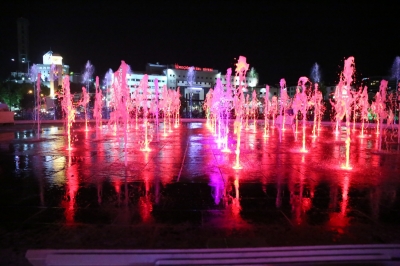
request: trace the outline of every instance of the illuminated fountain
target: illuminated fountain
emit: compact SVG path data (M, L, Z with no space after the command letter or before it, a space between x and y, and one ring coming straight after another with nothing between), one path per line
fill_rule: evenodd
M232 104L233 98L232 93L232 89L230 81L231 73L231 69L230 67L227 71L226 80L226 87L222 102L222 110L223 108L221 120L222 119L223 130L222 133L222 152L227 152L225 153L231 152L228 146L228 136L230 131L229 130L229 121L230 113L233 107Z
M94 67L90 62L89 60L88 60L85 66L85 70L82 79L82 83L86 85L87 91L89 93L90 84L92 77L92 76L94 72Z
M286 116L286 111L290 103L288 93L287 95L286 83L285 79L282 78L280 81L280 105L279 118L279 122L281 125L281 130L284 131L285 131Z
M341 99L339 98L341 94L340 95L340 90L339 86L336 86L334 96L334 101L331 101L331 99L329 99L332 107L335 112L334 116L335 124L335 129L334 133L337 135L339 135L339 125L341 121L341 117L343 117L344 116L344 112Z
M187 83L189 87L189 107L190 109L189 113L191 119L192 117L193 99L193 91L192 93L193 88L192 87L194 82L195 76L194 68L193 66L188 68L187 77Z
M276 95L274 94L271 99L271 113L273 121L272 122L272 127L275 127L275 122L276 116L278 112L278 99Z
M294 127L294 132L296 137L297 137L298 129L298 114L302 107L302 103L300 89L297 85L296 89L296 93L294 97L293 98L292 102L293 118L292 126Z
M250 114L250 109L249 94L247 94L245 98L245 129L248 130L249 130L249 126L248 122Z
M264 137L268 137L269 135L269 116L271 107L270 106L271 104L269 100L269 89L270 89L268 85L267 84L265 89L264 106Z
M159 139L159 112L160 108L159 103L159 88L158 79L155 79L154 81L155 85L155 89L154 106L153 112L155 115L155 125L156 133L155 131L156 136L156 140L158 143Z
M173 110L173 91L171 90L166 89L167 93L166 101L166 105L167 113L166 111L167 117L168 132L170 133L172 132L172 128Z
M254 89L252 93L251 108L251 113L253 117L253 127L255 133L256 131L257 122L256 124L257 118L258 102L256 92Z
M94 72L94 66L90 63L89 59L85 66L85 70L83 75L82 78L82 83L86 85L87 86L82 88L83 97L81 101L81 103L84 107L85 113L85 131L89 131L88 127L89 111L90 93L89 95L90 89L90 83L92 80L92 76Z
M232 69L228 67L226 75L226 86L225 93L223 101L224 117L224 135L223 140L224 138L223 144L224 148L223 149L224 152L230 152L230 151L228 147L228 143L229 123L229 119L231 111L233 107L232 103L233 101L233 92L231 82Z
M321 92L318 88L318 83L313 84L315 87L311 102L311 103L314 107L314 118L312 134L315 139L317 132L319 132L321 124L322 116L325 110L325 108L323 104L323 97Z
M357 115L356 114L359 110L359 104L358 104L361 92L362 92L362 88L360 86L359 91L354 90L350 90L350 96L352 99L352 103L353 119L353 126L352 130L355 131L356 131L356 119Z
M72 124L75 120L75 109L73 106L73 97L70 92L70 86L69 75L66 75L63 80L63 98L61 103L65 116L65 125L67 137L68 145L67 149L70 150L72 149L71 144L71 128Z
M309 81L307 77L300 77L299 81L298 82L298 86L301 86L302 90L300 94L300 99L301 105L300 110L302 114L302 122L303 120L302 130L303 134L302 135L302 147L300 151L303 152L308 152L305 146L306 142L306 118L308 107L308 101L306 93L306 83Z
M361 126L361 130L360 137L362 137L362 138L366 135L364 134L365 124L364 126L365 121L368 121L368 116L370 104L369 105L368 96L367 87L365 86L360 95L358 102L358 104L360 112Z
M354 195L361 206L355 211L368 209L368 191L364 187L375 181L382 190L392 184L391 179L397 174L389 170L393 162L398 163L398 157L393 161L388 156L371 153L371 149L378 137L370 139L363 144L361 140L352 142L352 165L357 171L336 170L338 159L342 158L344 141L331 141L333 133L329 130L323 130L315 141L306 147L306 130L312 131L306 127L307 110L312 104L314 111L313 135L318 134L322 105L317 82L312 84L313 93L309 99L306 94L310 82L307 77L301 77L298 81L297 91L292 103L294 116L287 115L286 120L294 125L294 119L303 117L303 146L287 129L283 144L278 142L277 134L270 125L269 115L275 115L269 97L270 87L266 87L264 112L265 116L264 125L257 125L254 115L257 104L255 92L246 104L242 89L246 87L244 79L248 65L245 58L240 57L236 70L238 82L232 90L227 78L226 87L217 77L215 87L206 95L205 108L208 112L208 118L218 138L222 151L236 148L236 158L233 154L222 154L216 147L214 136L197 120L183 120L186 125L173 134L168 134L168 126L177 124L179 92L160 87L155 79L154 95L150 91L147 75L133 91L124 82L127 78L128 66L123 62L114 75L111 91L111 104L113 112L110 126L117 129L115 136L107 135L100 141L93 141L89 136L80 130L70 133L74 115L67 76L64 82L64 98L63 107L67 117L66 128L70 150L71 135L77 135L73 151L60 153L57 148L57 138L48 138L54 146L44 145L34 158L45 165L44 169L35 173L47 173L48 182L58 178L62 184L58 190L46 184L60 196L67 224L75 222L80 226L99 219L102 224L118 224L119 218L127 218L123 226L136 224L135 230L143 230L142 224L150 223L151 231L156 224L168 224L172 214L174 219L189 213L189 224L206 213L205 224L225 231L240 230L237 221L249 222L249 229L253 228L254 224L284 221L283 230L289 226L300 232L298 225L312 225L320 228L327 224L331 226L341 226L340 221L352 218L354 204L350 204ZM355 97L350 97L351 77L353 66L347 64L337 90L337 112L349 121ZM151 143L151 124L158 129L159 110L163 113L165 138L161 137L159 144ZM254 128L264 126L264 133L260 128L254 133L243 133L245 106L248 102L254 122ZM94 104L94 115L98 130L101 117L101 95L96 77L96 96ZM368 97L366 87L357 100L363 121L368 115ZM329 189L334 182L343 183L337 191L337 201L343 205L334 204L328 207L326 199L332 199ZM346 143L346 162L343 169L352 169L349 162L350 140L347 134ZM15 168L22 172L24 156L16 162ZM236 115L233 125L228 120L233 107ZM231 208L232 215L225 220L220 219ZM326 237L331 238L332 230L342 230L328 227ZM292 146L297 146L297 150L310 153L294 154ZM322 215L319 211L321 198L324 202ZM336 219L328 216L333 212L340 213ZM138 130L134 130L135 124L135 110L137 115ZM153 152L138 152L140 148L146 151L151 147ZM87 196L96 196L97 201L90 200ZM126 212L119 206L123 200ZM182 215L176 215L182 209L187 212ZM228 227L226 221L233 223L232 228ZM384 160L390 167L380 165ZM272 204L276 195L276 209ZM262 141L262 134L269 138ZM88 203L93 207L87 212ZM80 156L82 161L73 161ZM280 124L276 129L282 132ZM279 218L271 220L270 215ZM282 210L287 217L282 218ZM350 123L345 124L350 130ZM22 139L17 144L26 142ZM41 143L34 143L38 148ZM51 197L51 205L55 202Z
M112 113L113 120L112 122L111 118L109 122L115 123L114 126L119 128L117 129L124 134L124 141L125 163L125 167L127 164L127 156L128 152L127 143L128 125L129 119L129 113L128 106L130 97L129 92L129 88L126 83L126 76L129 68L127 64L123 61L121 61L121 64L118 70L114 73L113 92L112 103L114 110Z
M135 133L141 146L141 151L150 151L150 143L152 139L152 132L153 124L158 131L159 111L163 114L164 123L163 127L165 136L172 131L172 126L177 127L179 123L179 115L180 99L179 90L168 90L165 84L160 90L156 79L154 95L148 89L148 78L146 74L132 94L126 83L126 77L129 67L123 62L118 70L114 75L110 105L113 110L109 123L120 135L124 134L124 150L127 155L128 132L132 131L134 120L136 114L136 127L141 130ZM258 126L256 116L258 108L258 102L256 91L246 97L243 92L246 88L245 78L248 67L245 57L240 57L236 65L236 77L238 81L237 86L232 87L230 83L231 68L227 71L225 88L219 78L216 79L216 84L206 96L204 106L207 116L207 124L211 125L214 134L217 138L218 147L224 152L229 152L228 142L229 130L229 118L232 107L235 112L235 120L233 126L237 141L235 150L236 156L233 169L242 169L240 162L241 131L244 127L249 128L249 120L252 119L255 133ZM264 113L265 117L264 128L264 137L268 137L270 128L269 116L272 115L273 122L279 108L277 123L280 134L285 130L285 123L296 127L294 133L298 132L298 119L300 111L303 120L302 127L302 145L300 152L307 152L306 145L306 121L308 109L313 105L314 111L314 120L312 133L315 138L319 130L324 109L322 95L316 81L309 99L305 91L310 82L307 77L300 77L294 98L290 99L286 90L286 83L284 79L280 79L281 98L279 107L276 95L269 102L269 86L266 87ZM361 130L361 137L364 133L364 122L368 114L368 96L365 89L360 95L351 92L350 88L354 71L354 57L345 61L345 66L335 93L336 129L346 115L346 128L350 130L350 115L355 105L360 106L362 123ZM100 129L102 95L99 86L98 76L96 79L96 96L94 114L96 121L96 129ZM342 168L351 169L349 161L350 139L350 133L346 131L346 162ZM378 112L383 103L382 94L387 91L381 90L377 98L374 111ZM83 97L81 104L88 104L88 94L83 87ZM287 116L287 110L291 104L295 116ZM68 132L70 128L71 119L65 124ZM64 103L63 109L67 114L68 103ZM71 139L69 135L68 148L71 149ZM66 95L65 99L72 97ZM383 119L380 115L379 122ZM143 115L141 119L141 111Z
M211 108L211 104L213 92L213 90L211 87L210 89L207 94L206 94L204 103L203 104L203 110L205 111L206 117L206 122L207 126L211 128L212 126L212 124L211 119L212 119L211 115L212 115L210 110Z
M320 82L320 78L321 74L320 76L319 66L316 62L313 66L312 71L311 69L311 74L310 76L313 83L318 83Z
M223 86L220 78L217 78L215 89L211 89L208 95L207 102L205 103L205 107L210 112L209 116L212 122L211 122L210 126L213 132L217 134L217 140L218 146L222 152L230 152L228 145L229 124L229 120L230 112L232 108L232 103L233 99L232 94L232 89L230 81L231 71L230 67L227 71L226 81L226 85L225 90Z
M395 105L393 109L395 110L397 109L398 110L397 114L398 122L397 120L398 125L397 128L398 142L400 145L400 83L400 56L397 56L394 61L392 66L391 73L392 74L391 77L393 80L396 80L397 92L397 99L394 99L394 105ZM396 117L396 112L395 115Z
M167 126L168 108L168 90L165 84L162 88L161 95L160 108L163 112L163 136L166 137L167 135Z
M96 120L96 132L98 132L101 128L102 116L103 102L103 98L102 91L99 86L99 78L100 77L96 76L96 84L95 91L96 89L95 97L95 101L94 106L93 115Z
M85 87L82 87L82 98L79 104L80 105L82 105L85 111L85 131L89 131L88 126L88 106L89 100L90 98L88 93Z
M229 112L231 108L231 90L229 89L224 90L222 83L220 78L217 78L215 87L210 89L206 96L206 99L203 106L204 109L207 114L207 125L216 137L216 141L218 145L218 149L222 147L222 152L230 152L228 145L229 119Z
M132 102L135 115L135 129L138 130L139 128L138 122L140 109L140 104L142 101L142 95L137 91L139 90L135 90L133 93L132 98Z
M105 106L107 110L105 119L106 118L109 119L109 107L110 107L109 103L109 99L110 91L113 81L113 73L112 69L109 69L105 75L104 77L105 87Z
M322 93L318 90L320 79L320 75L319 66L316 62L312 68L311 75L311 79L314 84L314 90L312 98L311 103L314 107L314 120L312 133L314 138L316 137L316 133L320 128L321 118L324 111L324 107L322 102L323 98Z
M41 91L40 85L41 83L41 73L39 73L37 74L36 89L36 93L37 111L37 115L38 133L37 137L39 140L40 136L40 122L41 104L41 95L40 97Z
M239 78L239 82L237 92L234 97L234 105L236 118L234 124L234 132L237 136L237 143L235 152L236 154L236 159L235 164L233 168L236 169L241 169L240 160L239 161L240 153L240 140L241 142L240 135L242 126L243 110L244 103L245 99L244 100L243 89L247 86L244 82L245 78L245 75L248 70L249 64L246 63L246 57L240 56L237 64L236 65L236 74Z
M173 106L174 114L174 128L178 128L180 121L180 117L179 113L181 105L180 99L180 95L181 97L179 90L179 86L174 92Z
M149 76L145 75L144 76L140 83L139 88L140 88L142 92L142 97L143 95L141 106L143 110L143 121L144 135L144 139L142 143L143 147L140 149L143 151L151 151L150 147L149 149L149 144L151 140L150 134L149 133L149 129L150 125L148 122L148 118L149 114L148 110L148 100L149 96L148 87L148 77Z
M371 108L376 115L376 121L377 125L376 130L376 134L379 135L378 150L381 150L382 146L382 142L383 120L388 118L388 111L386 107L387 87L388 81L384 80L381 81L381 82L379 91L377 92L375 97L375 101L372 103Z
M354 57L350 57L344 61L344 68L338 85L336 88L335 96L336 126L336 131L338 134L338 127L340 122L346 115L346 138L345 143L346 147L345 152L345 164L341 165L343 169L352 169L349 162L350 158L350 145L351 141L350 134L350 118L351 106L354 100L350 93L351 87L353 80L352 76L354 75L355 69Z
M166 89L166 91L168 91L166 99L166 105L167 113L166 111L167 117L167 122L168 132L171 133L172 133L173 114L173 91L171 90Z
M223 91L221 80L218 78L216 82L216 84L212 93L210 111L212 115L213 119L213 126L212 124L213 133L217 138L217 142L220 144L222 141L221 134L222 128L222 117L223 111L222 107Z
M163 85L161 92L161 98L159 102L159 110L162 110L163 116L163 136L167 136L167 130L170 134L172 131L172 124L174 124L176 128L179 124L179 112L180 104L177 99L179 99L180 95L178 91L179 87L176 91L167 89L166 85Z

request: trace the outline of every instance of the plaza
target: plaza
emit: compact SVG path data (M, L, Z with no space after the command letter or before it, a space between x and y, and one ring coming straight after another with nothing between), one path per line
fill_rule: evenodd
M0 219L1 249L0 260L3 264L31 265L25 257L28 251L43 250L123 250L204 249L208 250L241 248L361 245L372 244L400 244L400 153L398 144L392 140L388 129L380 149L373 123L367 127L365 138L359 138L357 132L352 132L350 151L351 170L341 169L345 159L345 129L338 135L334 134L334 123L325 121L316 139L311 136L311 126L307 125L306 147L308 152L300 152L302 136L288 128L285 132L271 126L268 138L263 136L263 121L258 120L256 129L242 130L240 161L242 169L234 170L236 140L232 128L228 143L231 153L223 153L204 119L184 120L164 136L162 122L157 131L153 126L149 152L141 151L142 130L133 127L128 130L127 153L124 148L123 132L116 131L104 122L101 130L95 130L92 122L88 133L80 120L72 125L72 150L66 150L66 135L62 121L43 121L40 136L32 122L17 121L15 125L0 126L0 206L2 215Z

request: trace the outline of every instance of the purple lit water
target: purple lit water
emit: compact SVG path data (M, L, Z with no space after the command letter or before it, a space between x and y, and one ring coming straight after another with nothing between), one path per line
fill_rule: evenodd
M103 94L101 88L100 90L99 82L99 78L100 77L96 76L95 96L95 100L93 112L93 117L95 118L96 122L96 134L99 134L102 126L102 120L103 100Z
M41 82L41 73L39 73L37 74L36 85L36 99L37 107L36 105L37 113L37 119L38 129L37 131L38 133L37 137L39 140L40 136L40 123L41 105L41 86L40 88Z

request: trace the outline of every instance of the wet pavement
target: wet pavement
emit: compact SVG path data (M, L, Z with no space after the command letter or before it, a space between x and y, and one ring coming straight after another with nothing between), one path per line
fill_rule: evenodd
M24 256L27 249L138 249L254 247L386 243L400 243L400 153L396 132L388 128L381 139L371 124L364 138L359 138L359 130L351 133L350 162L352 170L341 169L346 160L345 129L338 135L333 134L333 125L325 124L316 139L311 136L311 126L307 127L306 145L307 153L302 153L302 135L291 130L281 131L271 127L269 138L263 138L263 121L259 122L257 130L243 130L241 136L240 170L234 170L236 139L232 127L229 142L230 153L222 153L212 133L203 121L183 122L164 137L162 124L159 139L155 136L150 144L151 152L140 151L145 130L129 129L125 154L124 139L125 133L104 126L102 130L85 132L83 124L74 123L72 150L68 152L63 123L44 124L39 137L33 124L0 126L0 221L0 265L29 265Z

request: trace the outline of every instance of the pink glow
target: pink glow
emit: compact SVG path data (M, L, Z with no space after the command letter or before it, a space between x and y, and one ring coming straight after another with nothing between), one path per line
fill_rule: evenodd
M237 64L236 65L236 74L239 78L239 85L237 89L237 93L235 95L233 100L233 104L235 109L236 118L234 124L234 132L237 136L237 142L235 151L236 155L235 165L232 167L235 169L241 169L242 167L240 164L240 139L241 135L242 121L244 113L244 108L245 98L243 94L243 89L246 88L246 84L244 82L245 76L249 66L246 62L246 57L240 56Z
M306 93L306 83L310 80L306 77L300 77L298 81L298 86L301 86L302 90L302 91L299 96L301 104L300 109L301 112L303 117L303 126L302 143L302 147L301 151L303 152L307 152L306 145L306 116L308 108L308 101Z
M109 121L114 123L115 127L119 126L119 130L123 132L124 136L125 167L127 165L127 158L128 150L127 143L128 135L127 137L128 131L129 111L128 106L130 97L129 92L129 88L126 83L126 77L128 70L129 66L123 61L121 61L121 64L118 70L114 74L113 90L113 94L112 103L114 108L113 115L114 119Z
M85 87L82 87L82 98L79 104L83 106L85 111L85 131L89 131L88 126L88 108L87 106L89 102L89 95Z
M265 138L269 136L269 120L270 108L269 93L270 88L267 84L265 89L264 106L264 133L263 137Z
M66 183L67 185L66 194L62 203L62 205L65 209L65 215L66 223L69 225L73 225L75 222L75 211L76 207L75 205L76 199L76 195L79 188L78 176L78 172L76 166L77 165L72 165L72 157L70 152L68 157L68 163L66 167Z
M148 90L148 75L144 75L140 83L139 88L142 92L142 101L141 106L143 110L143 119L144 135L144 139L141 143L141 151L143 151L147 152L151 151L149 144L151 140L151 137L149 136L149 132L148 111L148 98L150 98L150 94Z
M323 97L321 91L319 91L318 87L319 87L318 83L314 83L314 93L311 100L311 103L314 107L314 119L313 128L312 135L313 133L313 138L317 138L317 133L319 133L322 116L325 110L325 108L323 104Z
M72 124L75 120L75 110L73 107L72 101L72 97L70 93L70 88L69 75L66 75L63 80L63 88L64 92L62 102L61 102L63 110L65 115L66 131L68 138L68 143L67 150L71 150L71 128Z
M283 77L280 81L280 109L279 114L280 118L279 120L281 123L281 130L284 131L285 131L286 116L286 112L285 112L288 107L289 101L289 97L287 93L286 84L285 78L284 80Z
M253 118L253 132L256 132L256 125L257 125L256 121L257 121L256 117L257 113L258 103L256 92L257 91L253 90L252 97L251 106L251 110Z
M39 140L40 136L40 122L41 104L41 98L40 94L41 90L40 86L41 82L41 73L38 73L37 76L36 92L37 110L37 117L38 129L38 133L37 137Z
M99 78L100 77L96 76L95 101L94 106L93 115L96 120L96 134L100 132L99 131L98 129L100 129L102 125L102 115L103 101L103 97L102 92L99 86Z
M342 169L351 169L351 166L349 165L350 153L350 145L351 141L350 134L350 120L351 106L355 104L355 97L353 97L353 93L351 91L351 87L353 79L352 76L354 75L355 69L354 57L350 57L345 60L344 67L339 83L336 88L335 93L335 102L331 102L335 109L336 113L336 130L335 134L338 135L339 133L339 125L343 118L346 117L346 138L345 142L346 152L346 160L344 166L342 166Z

